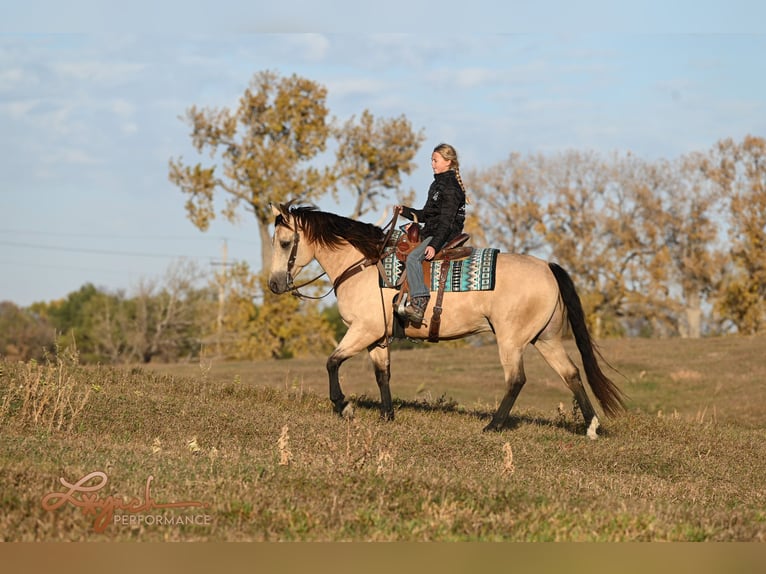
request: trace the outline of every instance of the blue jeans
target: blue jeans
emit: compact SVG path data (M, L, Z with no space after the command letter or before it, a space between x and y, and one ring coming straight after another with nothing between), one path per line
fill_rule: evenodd
M422 263L425 259L424 252L432 240L432 237L426 237L416 248L411 251L406 260L406 269L409 286L410 297L430 297L430 290L425 284L423 273Z

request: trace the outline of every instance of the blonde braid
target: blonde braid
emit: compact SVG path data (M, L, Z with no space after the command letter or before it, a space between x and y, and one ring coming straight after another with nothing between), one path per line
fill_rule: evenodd
M458 182L464 194L466 204L470 204L471 202L462 179L460 172L459 166L456 165L454 169L455 175Z

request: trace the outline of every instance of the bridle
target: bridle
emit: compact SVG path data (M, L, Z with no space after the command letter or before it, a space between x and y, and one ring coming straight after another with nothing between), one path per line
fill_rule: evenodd
M316 281L327 274L326 271L308 281L296 286L294 280L292 272L297 258L298 245L300 237L297 229L297 225L294 224L293 233L293 239L290 253L288 259L286 271L287 275L287 289L294 296L304 299L320 300L326 297L333 292L337 293L338 287L345 281L368 267L379 264L383 252L393 232L395 223L399 214L399 210L395 208L392 220L385 226L389 228L384 240L381 245L381 253L374 259L364 257L352 264L341 273L335 280L332 286L327 292L320 296L312 296L299 292L300 289Z
M304 299L321 299L329 295L332 289L323 295L318 297L306 295L300 292L299 289L308 285L316 281L327 274L324 272L310 280L299 285L295 285L292 271L294 267L297 254L299 240L299 236L296 225L293 230L293 238L291 250L288 259L286 271L287 275L287 290L290 291L292 295Z

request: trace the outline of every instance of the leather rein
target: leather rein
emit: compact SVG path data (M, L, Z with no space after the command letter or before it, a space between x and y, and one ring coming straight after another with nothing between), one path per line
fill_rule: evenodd
M294 285L292 272L297 254L299 240L299 236L296 225L293 231L293 243L290 254L288 259L287 270L288 281L287 286L292 295L302 299L320 300L326 297L333 292L337 295L337 290L342 283L369 267L375 265L379 264L384 251L392 235L400 211L397 205L394 209L392 220L382 229L388 229L377 258L373 259L364 257L352 264L341 273L335 280L331 288L325 294L318 296L312 296L299 292L300 289L316 281L327 274L326 271L310 280L298 285Z

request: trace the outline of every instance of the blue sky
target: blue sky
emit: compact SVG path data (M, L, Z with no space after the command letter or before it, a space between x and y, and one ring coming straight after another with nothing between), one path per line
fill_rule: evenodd
M132 290L140 279L159 277L177 257L187 257L210 271L226 238L230 257L260 265L256 226L245 213L237 226L219 220L204 234L186 221L183 195L167 180L169 158L182 155L188 163L198 159L189 143L188 126L178 119L189 106L233 107L255 73L267 69L308 77L328 88L328 108L341 121L368 108L377 117L405 116L426 135L415 173L403 183L423 199L430 180L429 150L443 140L457 146L463 169L490 167L513 152L530 153L571 149L632 152L648 158L673 157L695 150L706 150L721 138L766 135L766 50L765 9L754 3L679 2L663 10L661 19L634 4L592 3L593 13L567 10L531 11L517 3L463 16L465 3L418 4L394 2L359 26L349 13L357 4L339 2L270 4L251 25L246 17L227 20L207 2L183 2L188 12L181 26L172 18L172 1L150 17L142 1L117 18L92 9L86 19L77 19L59 3L27 2L0 25L0 299L24 305L61 298L88 282L110 289ZM322 206L344 214L350 210L350 200ZM405 3L417 18L401 19ZM42 19L35 17L44 4L50 8ZM93 2L74 2L75 6L101 5ZM228 9L230 1L215 4Z

